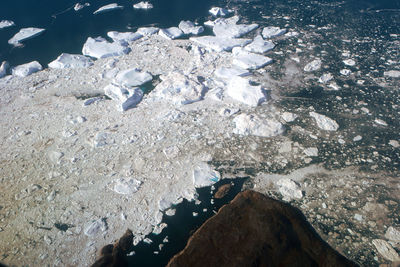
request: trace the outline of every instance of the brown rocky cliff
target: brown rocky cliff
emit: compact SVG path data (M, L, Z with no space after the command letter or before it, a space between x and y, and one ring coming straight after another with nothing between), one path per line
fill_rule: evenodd
M299 210L285 203L275 200L253 191L246 191L237 195L231 203L222 207L217 214L204 223L193 235L189 240L184 250L173 257L168 264L169 267L184 266L194 267L199 266L227 266L232 267L241 266L358 266L334 250L323 240L319 236Z

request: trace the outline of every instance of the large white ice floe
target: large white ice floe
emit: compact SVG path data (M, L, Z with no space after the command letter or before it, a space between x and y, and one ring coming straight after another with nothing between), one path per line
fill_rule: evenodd
M246 46L245 47L244 49L250 52L263 54L273 49L274 49L275 45L273 42L264 40L261 35L259 35L254 38L253 42L252 42Z
M16 46L21 45L21 42L35 37L41 34L45 31L45 29L39 28L30 27L28 28L23 28L11 38L8 42L10 44Z
M106 12L114 10L123 9L123 6L120 6L116 3L112 3L101 7L94 12L93 14L97 14Z
M220 180L220 176L219 172L216 171L211 168L207 163L203 162L201 162L194 168L193 173L193 183L196 188L207 187L205 186L210 186Z
M284 126L278 121L272 118L266 119L261 118L255 115L244 114L240 114L232 120L235 125L235 129L234 127L233 133L241 135L251 135L263 137L271 137L279 135L284 132Z
M232 78L229 82L226 89L226 94L235 100L250 106L257 106L266 100L266 96L261 86L254 86L250 84L250 81L244 78L238 76Z
M11 27L16 25L15 24L13 21L9 20L1 20L0 23L0 29Z
M117 103L117 106L120 111L125 111L136 106L142 100L143 96L143 91L139 88L128 88L121 86L113 84L110 84L104 88L105 95L109 97Z
M266 39L268 39L280 36L286 33L287 31L286 29L282 29L278 27L270 26L266 27L265 27L262 32L262 36Z
M203 32L204 31L204 27L202 26L196 26L193 22L189 21L181 21L178 26L181 31L185 34L188 34L197 35Z
M233 48L232 53L234 54L232 63L237 66L245 69L254 70L258 69L267 65L273 62L271 58L261 55L249 52L244 50L244 49L238 47L234 47L236 48Z
M219 7L212 7L209 11L209 13L216 17L223 17L228 15L234 12L231 10Z
M220 67L215 70L214 75L220 79L229 81L230 80L238 76L243 77L251 75L251 74L248 70L237 67Z
M140 2L136 4L133 5L133 8L138 9L151 9L153 8L153 4L150 3L146 1L141 1L143 2Z
M165 76L160 76L162 82L155 87L151 93L151 94L155 100L162 99L166 99L172 102L173 104L182 105L188 104L202 100L205 93L205 86L192 78L185 75L179 72L172 72Z
M84 68L94 65L93 60L88 57L82 55L74 54L62 53L57 59L53 61L48 64L49 68L63 69L68 68Z
M142 183L141 181L131 178L129 179L121 178L111 182L110 187L110 189L119 194L125 195L129 195L137 192Z
M23 77L29 76L30 75L43 69L39 62L35 61L32 61L32 62L24 64L17 66L12 69L12 74L16 76Z
M322 65L322 63L321 59L317 58L310 62L304 67L304 71L309 72L315 71L320 69Z
M101 37L93 38L89 37L85 43L82 50L83 55L92 56L90 57L99 58L103 58L116 56L120 56L126 54L130 52L130 48L127 47L117 42L110 43L105 39Z
M330 118L324 115L314 112L310 112L309 115L314 118L316 122L318 127L323 130L331 131L335 131L338 130L339 126L337 122Z
M160 28L159 35L170 40L172 40L181 37L183 34L182 30L177 27L169 27L171 28L161 29Z
M236 24L222 23L218 23L213 27L213 31L215 35L219 37L230 38L237 38L242 36L258 28L258 24L244 25L246 24Z
M158 33L159 29L160 28L154 27L140 27L139 29L138 27L137 33L138 33L144 36L148 36Z
M122 42L129 43L137 40L143 37L143 35L139 33L135 32L123 32L111 31L107 33L107 36L111 38L115 42Z
M134 68L133 69L129 69L119 72L115 78L113 82L116 84L126 87L134 87L142 85L152 80L152 78L153 78L151 74L147 72L143 72L138 69Z
M9 63L7 61L3 61L1 65L0 66L0 78L4 77L5 76L6 76L8 68L9 68Z
M232 50L234 47L243 46L244 46L250 43L252 41L249 39L240 39L228 38L212 36L203 36L201 37L191 37L190 40L206 48L213 50L217 52L228 51Z

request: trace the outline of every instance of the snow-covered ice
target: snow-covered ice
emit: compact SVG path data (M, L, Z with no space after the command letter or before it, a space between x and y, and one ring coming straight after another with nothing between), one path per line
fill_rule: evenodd
M262 54L274 49L275 45L273 42L264 40L261 35L257 35L251 43L246 46L245 45L245 50L250 51L248 52L258 53Z
M153 78L151 74L147 72L143 72L138 69L134 68L130 69L119 72L115 78L113 82L116 84L126 87L134 87L139 86L152 80Z
M253 53L246 51L241 48L233 48L232 52L233 52L234 55L233 60L233 64L237 66L245 69L254 70L261 68L273 62L271 58L261 55Z
M74 6L74 10L77 11L81 10L85 7L91 6L90 5L90 3L80 4L81 3L76 3Z
M106 12L114 10L123 9L123 6L120 6L116 3L112 3L101 7L94 12L93 14L97 14Z
M145 1L141 1L143 2L140 2L136 4L133 5L133 8L138 9L151 9L153 8L153 4L150 4L152 3Z
M63 69L66 68L85 68L93 65L93 60L88 57L82 55L74 54L62 53L57 59L49 63L48 66L51 68Z
M15 24L13 21L9 20L1 20L0 23L0 29L11 27L16 25Z
M24 64L17 66L12 69L12 74L16 76L23 77L29 76L30 75L43 69L39 62L35 61L32 61L32 62Z
M0 66L0 78L4 77L7 73L7 71L9 67L9 63L7 61L3 61L1 65Z
M263 119L255 115L244 114L240 114L232 120L235 125L235 129L234 127L233 133L241 135L251 135L263 137L273 137L282 134L284 131L284 126L279 122L273 118Z
M136 106L142 100L143 96L143 91L139 88L128 88L117 85L111 84L104 88L105 95L116 101L118 109L121 111L125 111Z
M122 178L115 180L111 183L110 188L114 191L119 194L128 195L132 194L138 191L140 186L142 183L141 181L131 178L129 179Z
M159 35L170 40L172 40L181 37L183 34L182 30L177 27L169 27L171 28L161 29L160 28Z
M310 72L319 70L321 68L322 64L322 63L321 59L318 58L310 62L304 67L304 71L306 72Z
M286 33L287 31L286 29L282 29L278 27L270 26L266 27L265 27L262 32L262 36L266 39L268 39L280 36Z
M103 58L116 56L120 56L126 54L130 52L130 48L127 47L119 43L114 42L112 43L109 42L105 39L101 37L93 38L89 37L85 43L82 50L83 55L92 56L90 57L99 58Z
M149 36L155 34L159 31L159 28L155 27L140 27L139 29L138 27L137 33L138 33L144 36Z
M204 31L204 27L202 26L196 26L193 22L189 21L181 21L178 26L181 31L185 34L190 34L197 35L203 32Z
M228 51L232 50L234 47L243 46L244 46L250 43L252 41L249 39L241 39L227 38L212 36L203 36L201 37L191 37L190 40L200 45L213 50L217 52Z
M123 32L111 31L107 33L107 36L111 38L115 42L124 42L129 43L137 40L143 37L143 35L139 33L135 32Z
M28 28L23 28L11 38L8 42L10 44L16 46L20 45L20 43L24 41L35 37L41 34L45 31L45 29L39 28L30 27Z
M251 75L251 74L248 70L237 67L220 67L215 70L214 75L219 78L228 81L237 76L243 77Z
M251 85L248 79L237 76L230 79L230 80L226 89L226 94L237 101L246 104L250 106L257 106L266 100L266 95L265 97L264 91L261 86L255 86Z
M323 130L331 131L335 131L338 130L339 126L336 121L324 115L314 112L310 112L309 115L314 118L316 122L318 127Z
M214 34L219 37L230 38L238 38L258 28L258 24L253 24L249 25L241 24L220 23L219 23L216 23L213 29Z
M385 71L384 74L384 76L387 76L393 78L400 78L400 71L398 70L388 70L390 71Z
M216 171L211 168L207 163L203 162L201 162L194 168L193 173L193 183L196 188L199 188L209 186L219 181L221 177L220 176L219 172Z

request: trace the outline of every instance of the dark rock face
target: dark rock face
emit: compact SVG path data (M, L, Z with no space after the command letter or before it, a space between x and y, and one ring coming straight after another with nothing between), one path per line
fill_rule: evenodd
M237 195L231 203L222 207L216 216L212 217L197 230L189 240L184 250L173 257L167 265L171 267L180 266L220 266L238 267L248 266L358 266L334 250L325 242L318 235L299 210L285 203L275 200L253 191L246 191Z

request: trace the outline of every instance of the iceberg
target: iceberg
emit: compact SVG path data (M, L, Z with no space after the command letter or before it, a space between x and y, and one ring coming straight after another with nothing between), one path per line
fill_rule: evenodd
M203 32L204 31L204 27L202 26L196 26L193 22L189 21L181 21L178 26L182 31L185 34L190 34L197 35Z
M147 2L143 1L141 2L140 2L136 4L133 5L133 8L138 9L152 9L153 7L154 6L150 3L146 1Z
M139 33L129 32L121 32L111 31L107 33L107 36L111 38L115 42L122 42L129 43L137 40L143 37L143 35Z
M16 76L23 77L29 76L30 75L43 69L39 62L35 61L32 61L32 62L24 64L17 66L12 69L12 74Z
M166 29L162 29L159 31L159 35L170 40L172 40L180 37L184 34L183 33L178 27L171 27Z
M263 137L273 137L279 135L283 133L285 129L283 125L275 119L269 118L264 119L257 116L256 115L240 114L232 120L235 125L235 129L234 127L233 133L241 135L251 135Z
M7 20L1 20L0 23L0 29L11 27L16 25L15 24L13 21Z
M45 29L39 28L30 27L28 28L23 28L11 38L11 39L7 42L12 45L17 46L21 45L21 42L35 37L41 34L45 31Z
M338 130L339 126L336 121L324 115L316 113L317 112L310 112L309 115L314 118L316 122L318 127L323 130L331 131L335 131Z
M138 33L144 36L149 36L155 34L159 31L159 28L155 27L140 27L142 28L138 28L137 33Z
M269 41L264 41L264 40L261 35L259 35L255 37L252 43L248 44L244 49L250 52L263 54L273 49L274 49L275 45L273 42Z
M190 40L200 45L205 47L217 51L215 52L229 51L236 47L240 46L244 46L250 43L252 41L249 39L238 39L228 38L213 36L203 36L201 37L191 37Z
M93 65L93 61L88 57L81 55L74 54L62 53L57 59L49 63L48 66L50 68L60 69L71 68L85 68Z
M115 43L111 43L101 37L93 38L89 37L85 43L82 50L83 55L85 55L96 58L103 58L116 56L120 56L126 54L130 52L130 48L127 47L119 43L113 42Z
M93 14L97 14L106 12L119 9L123 9L123 6L118 6L118 4L117 3L113 3L111 4L110 4L103 6L96 10Z
M115 100L117 104L120 111L125 111L131 108L133 108L138 104L139 104L143 97L143 91L139 88L132 88L132 89L117 85L113 84L110 84L104 88L105 95L112 99L113 100Z
M280 36L286 33L287 31L286 29L282 29L278 27L270 26L266 27L265 27L262 32L262 36L266 39L268 39Z
M228 9L217 7L212 7L209 11L209 13L216 17L222 17L227 16L232 13L233 13L233 11Z
M214 34L219 37L230 38L238 38L258 28L258 24L244 25L246 24L238 24L220 23L216 23L213 29Z
M134 68L135 69L130 69L119 72L113 82L116 84L126 87L134 87L139 86L152 80L153 79L152 75L147 72L142 72L138 69Z
M206 163L202 162L195 167L193 171L193 183L196 188L199 188L209 186L217 182L221 179L219 172L218 172L214 170Z
M250 70L255 70L265 66L266 65L270 64L273 60L270 58L262 55L251 53L242 49L243 48L234 48L232 52L233 52L234 56L233 60L233 64L239 67Z
M248 80L244 78L238 76L234 77L230 80L226 89L226 94L235 100L241 102L250 106L256 107L257 106L266 100L266 95L265 97L264 91L261 86L252 86Z

